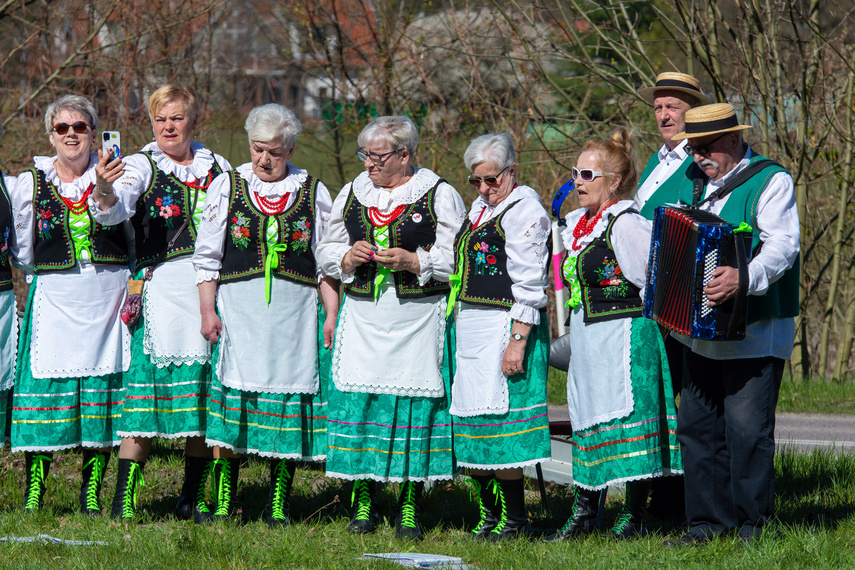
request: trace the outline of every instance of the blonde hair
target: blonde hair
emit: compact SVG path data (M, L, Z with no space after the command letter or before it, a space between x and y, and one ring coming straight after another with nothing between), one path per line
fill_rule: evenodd
M620 175L621 179L617 189L612 196L617 199L631 199L637 187L638 177L634 159L634 137L626 128L620 127L611 132L608 139L589 141L583 146L582 152L593 152L597 154L598 167L604 172Z
M195 91L191 86L183 84L168 84L159 88L149 97L147 106L150 118L153 120L158 111L166 104L175 101L181 101L183 104L184 112L190 115L194 118L198 117L199 107L199 103L197 95Z

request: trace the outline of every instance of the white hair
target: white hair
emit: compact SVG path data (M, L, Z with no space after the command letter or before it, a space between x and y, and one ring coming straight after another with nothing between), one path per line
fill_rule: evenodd
M96 110L93 104L86 98L82 96L69 94L62 97L48 106L45 113L45 121L46 133L50 134L54 125L55 117L63 110L75 112L81 115L93 131L97 131L97 125L98 119Z
M383 116L375 118L363 128L358 137L357 141L360 147L366 148L373 143L387 143L391 150L397 151L404 148L409 151L410 157L414 155L419 142L418 130L410 119L405 116Z
M475 167L483 163L488 163L499 169L505 169L515 162L515 152L512 139L507 133L492 133L477 137L469 145L464 154L464 163L471 173Z
M293 112L284 106L270 103L256 107L251 110L246 121L245 126L250 144L254 141L262 142L275 141L281 141L282 147L287 150L291 148L302 131L302 125Z

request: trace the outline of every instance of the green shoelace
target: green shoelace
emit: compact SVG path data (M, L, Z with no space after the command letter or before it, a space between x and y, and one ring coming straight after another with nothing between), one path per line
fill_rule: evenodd
M287 484L291 476L284 461L278 464L275 472L274 491L271 508L271 518L278 519L285 519L284 507L287 487Z
M123 505L122 518L134 518L137 501L137 492L139 487L145 486L141 466L137 463L131 463L128 475L127 489L124 498Z
M45 485L45 463L49 462L50 458L44 455L35 455L32 459L30 474L30 483L24 509L39 509L43 489Z
M367 480L358 480L353 484L352 499L352 506L356 505L356 513L353 520L369 520L371 512L371 495Z
M99 510L100 506L98 500L98 492L103 480L104 472L107 460L107 456L102 454L97 454L90 459L83 468L85 469L91 467L91 474L86 491L86 509L93 510Z

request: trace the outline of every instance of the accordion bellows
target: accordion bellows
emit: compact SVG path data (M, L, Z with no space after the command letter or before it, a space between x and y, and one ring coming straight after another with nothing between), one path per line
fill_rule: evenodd
M643 314L670 330L698 339L711 340L744 340L747 308L748 264L751 257L752 231L734 231L738 228L714 214L694 208L660 206L655 210L650 254L648 262ZM734 266L739 272L739 291L736 297L714 307L707 306L708 299L702 288L710 280L713 271L720 266Z

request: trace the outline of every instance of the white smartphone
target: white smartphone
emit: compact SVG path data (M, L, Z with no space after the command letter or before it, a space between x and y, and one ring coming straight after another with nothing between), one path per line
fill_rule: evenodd
M102 150L104 154L108 154L112 153L112 158L111 160L122 156L121 151L121 141L120 132L116 131L104 131L102 134Z

